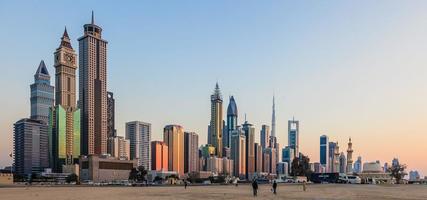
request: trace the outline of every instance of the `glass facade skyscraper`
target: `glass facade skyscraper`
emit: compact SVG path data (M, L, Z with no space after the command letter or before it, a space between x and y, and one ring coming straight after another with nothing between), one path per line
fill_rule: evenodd
M288 148L289 146L292 150L293 148L294 157L299 157L299 121L297 121L294 119L288 121Z
M237 106L235 100L233 96L231 96L229 102L229 104L227 110L227 127L226 125L227 130L225 135L223 135L223 146L225 147L229 147L230 149L231 143L231 133L235 130L237 129L238 119L238 113Z
M34 83L30 85L31 95L30 101L31 103L31 119L40 120L46 124L48 124L49 113L49 109L54 105L54 87L50 83L50 76L43 60L40 63L34 76Z
M320 164L325 166L326 167L328 166L329 152L328 148L329 142L328 136L324 135L323 135L321 136L320 137Z

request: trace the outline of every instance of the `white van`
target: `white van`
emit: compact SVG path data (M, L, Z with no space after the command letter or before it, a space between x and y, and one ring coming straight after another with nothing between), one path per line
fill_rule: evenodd
M354 184L361 184L361 178L357 176L353 175L347 175L346 179L347 181L347 183Z

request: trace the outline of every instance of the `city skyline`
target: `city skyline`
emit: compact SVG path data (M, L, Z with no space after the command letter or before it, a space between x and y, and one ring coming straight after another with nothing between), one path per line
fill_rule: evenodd
M411 55L401 52L404 56L393 69L405 77L397 82L389 72L390 68L376 68L375 64L390 67L374 56L364 62L370 67L356 66L351 69L337 67L345 62L341 56L349 56L351 61L355 61L358 56L338 54L336 61L332 55L327 54L329 61L321 60L318 67L307 67L318 62L308 62L301 57L292 62L302 62L307 69L300 71L285 61L280 61L280 57L289 55L276 53L282 47L270 44L263 50L278 48L270 51L271 56L264 54L250 54L256 52L240 50L243 55L233 54L226 56L210 51L206 51L207 61L199 60L197 56L205 55L196 53L186 47L172 45L174 52L166 52L168 59L164 61L149 59L147 51L154 46L132 47L140 54L147 53L144 57L147 61L129 57L118 52L127 50L121 43L130 42L122 37L116 26L120 24L108 15L108 7L95 9L98 24L107 30L105 37L116 45L109 51L108 64L108 91L114 92L116 101L116 124L118 135L124 136L124 122L135 120L145 121L153 124L153 140L161 140L163 127L168 124L181 124L185 131L193 131L200 135L200 144L204 144L207 136L206 127L209 123L209 98L214 82L218 79L224 97L232 95L238 100L240 114L239 119L246 113L249 122L255 125L255 142L260 142L258 136L262 124L269 124L271 117L271 95L276 95L277 135L279 144L287 144L287 121L294 116L301 122L300 143L300 151L308 155L314 163L319 161L318 136L325 134L344 145L350 135L354 143L354 157L363 156L363 162L379 160L389 162L394 157L398 157L402 163L408 164L408 170L415 169L425 175L427 167L422 155L426 148L418 141L425 141L425 127L426 111L422 103L427 98L422 92L427 87L423 77L427 72L413 58L423 57L415 52ZM73 21L67 19L53 20L52 24L37 31L46 34L46 38L29 35L29 39L41 41L33 49L40 53L20 49L20 55L29 59L15 59L14 49L26 43L24 39L9 49L1 48L0 53L4 56L6 71L15 80L9 79L1 80L2 85L9 83L12 87L2 88L2 93L9 94L14 98L1 100L2 105L8 105L1 117L1 134L6 138L0 144L0 166L11 165L8 155L11 151L12 124L23 116L28 116L28 86L35 68L40 59L45 60L48 71L54 72L52 53L57 46L57 38L62 34L64 25L68 26L72 43L76 44L81 32L81 25L87 23L90 13L90 9L79 11L82 16ZM174 83L161 80L159 73L164 74L166 69L181 75L192 71L198 76L214 68L217 72L199 77L184 76L183 83ZM225 58L229 63L241 66L233 68L225 62L215 62L216 68L210 63L198 70L197 65L202 65L215 58ZM271 81L251 81L247 76L258 78L255 74L261 76L272 76ZM254 66L240 60L248 55L255 57L248 60L261 59ZM171 54L179 54L182 49L186 58L171 66L176 57ZM132 70L152 73L154 77L134 76ZM251 17L247 12L231 7L223 6L216 9L232 9L245 16ZM415 41L405 36L403 43L409 45L425 38L415 38ZM39 25L50 22L50 20L36 18L31 22ZM159 23L170 18L158 19L154 18L141 23ZM143 92L134 98L128 87L137 91L140 86ZM165 100L168 96L173 97L192 98L187 102L173 99ZM259 9L264 12L271 10L277 12L281 10L263 6ZM270 41L251 33L250 39L259 39L265 42ZM384 59L391 55L402 55L394 48L392 53L383 55ZM258 25L266 24L269 18L258 16L261 20ZM376 142L380 139L385 139L379 152ZM245 38L236 41L235 47L243 45ZM180 72L172 68L181 66L190 63L190 67L182 67ZM30 18L29 14L20 13L19 19ZM352 72L356 72L358 76L343 79ZM249 20L241 28L248 28L253 22ZM223 75L228 70L239 77ZM221 34L222 39L236 39L232 33L230 38ZM369 46L365 40L361 46L351 45L361 48ZM21 29L13 26L8 30L13 32ZM389 81L391 85L381 85L381 81ZM223 111L228 102L228 98L224 98ZM192 10L194 15L201 14L189 7L183 7ZM408 72L406 62L409 62L412 72ZM414 138L405 137L409 130ZM331 49L338 49L343 46L336 44ZM347 41L352 38L337 38L337 40ZM10 42L0 39L6 46ZM121 20L132 18L124 17L116 17ZM314 40L313 36L306 33L308 38ZM388 39L398 36L389 34ZM245 7L253 12L254 7ZM198 43L199 38L189 44ZM137 34L144 33L139 28ZM150 39L140 39L145 43ZM270 61L278 59L278 64ZM344 84L336 88L334 84ZM323 73L322 69L333 74ZM383 92L392 88L397 90ZM11 16L0 15L7 19ZM330 64L336 67L324 67ZM282 78L291 80L282 82ZM3 13L10 13L0 8ZM7 38L3 33L0 38ZM290 5L283 4L284 9ZM214 36L206 35L205 39ZM296 5L298 9L304 5ZM200 50L201 46L193 46ZM351 109L352 105L359 109ZM241 119L238 124L244 124ZM297 76L285 75L289 73ZM385 96L380 97L377 92ZM224 43L221 48L227 47ZM396 26L389 25L384 28ZM420 24L413 22L415 26Z

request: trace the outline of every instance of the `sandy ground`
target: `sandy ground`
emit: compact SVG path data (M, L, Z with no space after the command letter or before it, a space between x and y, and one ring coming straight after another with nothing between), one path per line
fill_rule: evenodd
M52 187L44 186L22 187L0 187L0 200L69 200L73 199L92 200L128 200L144 199L148 200L169 199L178 199L182 200L191 199L197 200L201 199L205 200L212 199L293 199L390 199L427 199L427 185L352 185L316 184L314 185L308 185L306 192L302 192L302 185L279 185L277 196L273 195L269 185L261 185L258 197L253 197L251 191L250 185L228 186L189 186L186 190L181 186L143 187Z

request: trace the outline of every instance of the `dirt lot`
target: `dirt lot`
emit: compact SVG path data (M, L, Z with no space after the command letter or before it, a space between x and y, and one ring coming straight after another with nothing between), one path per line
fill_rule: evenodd
M212 199L254 199L249 185L240 185L237 187L231 186L190 186L186 189L182 186L135 187L76 187L51 187L47 186L19 187L6 187L0 188L0 200L66 200L76 199L89 200L110 200L144 199L148 200L167 199L178 199L182 200L191 199L197 200L201 199L205 200ZM307 191L303 193L301 185L279 185L278 192L276 196L272 194L270 185L261 185L259 195L255 199L354 199L427 199L427 185L354 185L316 184L307 186Z

